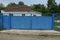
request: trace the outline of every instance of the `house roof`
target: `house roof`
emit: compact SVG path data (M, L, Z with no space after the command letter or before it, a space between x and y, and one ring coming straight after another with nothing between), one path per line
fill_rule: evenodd
M11 6L5 7L3 11L8 12L28 12L32 11L30 7L25 5L23 6L22 4L21 6L15 5L16 6Z

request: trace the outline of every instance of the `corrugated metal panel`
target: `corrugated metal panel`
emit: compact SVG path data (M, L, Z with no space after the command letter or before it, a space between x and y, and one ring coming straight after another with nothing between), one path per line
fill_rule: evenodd
M3 28L11 29L9 28L14 29L29 29L32 30L30 29L37 30L52 30L54 25L53 26L54 23L53 16L14 16L10 14L9 16L3 16Z

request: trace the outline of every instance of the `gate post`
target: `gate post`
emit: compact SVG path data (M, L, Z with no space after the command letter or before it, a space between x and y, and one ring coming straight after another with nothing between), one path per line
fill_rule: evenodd
M11 27L11 23L12 19L11 21L12 14L10 12L9 17L10 29L13 27Z
M11 29L11 14L9 14L9 29Z
M54 13L52 13L52 30L54 30Z

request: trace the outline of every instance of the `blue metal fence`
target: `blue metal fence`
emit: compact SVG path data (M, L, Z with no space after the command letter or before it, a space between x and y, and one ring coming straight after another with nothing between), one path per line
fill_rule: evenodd
M12 16L11 14L9 16L4 16L3 15L1 16L2 18L1 19L2 19L2 22L3 24L2 24L3 25L2 28L6 28L7 29L53 30L54 29L54 16ZM3 17L2 16L3 16Z
M32 29L40 29L43 30L41 29L45 30L48 29L46 30L52 29L52 17L48 16L42 16L40 17L33 17L32 20Z
M0 28L1 30L3 25L2 24L2 14L0 14Z

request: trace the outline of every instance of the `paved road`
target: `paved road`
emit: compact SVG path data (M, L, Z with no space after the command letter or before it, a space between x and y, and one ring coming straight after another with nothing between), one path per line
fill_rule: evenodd
M40 36L28 35L23 35L15 34L17 35L9 34L0 34L0 40L60 40L60 36Z

